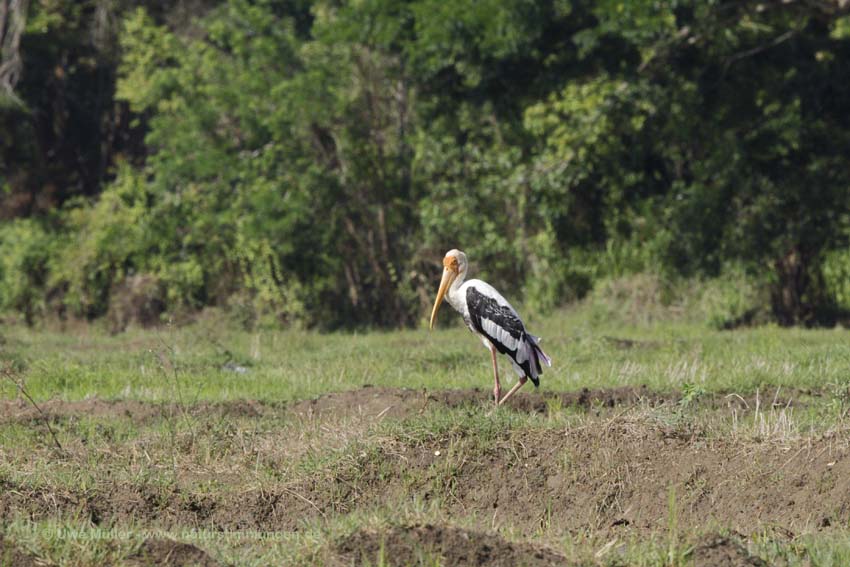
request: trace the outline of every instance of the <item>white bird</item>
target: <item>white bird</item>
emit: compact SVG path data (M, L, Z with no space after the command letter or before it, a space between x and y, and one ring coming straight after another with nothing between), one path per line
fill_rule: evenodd
M430 328L433 329L438 310L444 298L460 313L470 330L481 338L483 343L491 352L494 376L494 397L496 405L501 405L529 379L538 387L543 362L551 368L552 361L539 346L540 339L527 332L523 323L517 312L497 290L484 281L473 279L464 283L468 267L467 259L464 252L454 249L446 254L443 260L444 271L430 320ZM496 351L508 356L519 378L518 383L502 398L496 355Z

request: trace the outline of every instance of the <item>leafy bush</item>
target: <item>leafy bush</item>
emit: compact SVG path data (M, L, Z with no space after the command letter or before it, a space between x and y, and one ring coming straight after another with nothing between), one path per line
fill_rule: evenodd
M57 256L56 239L35 219L19 219L0 224L0 311L16 311L24 315L28 323L32 323L37 316L44 314L46 304L45 285L47 281L51 259Z
M425 320L442 254L453 246L467 250L476 276L488 279L514 301L540 312L591 293L596 306L634 320L673 316L689 307L715 327L735 323L768 303L777 322L810 323L833 301L850 302L844 253L848 239L850 124L846 17L820 3L784 3L766 11L751 3L594 0L590 2L383 0L347 3L228 0L201 3L193 19L166 4L110 3L105 13L91 1L56 0L33 5L22 47L27 55L20 88L22 107L0 109L0 203L43 220L4 226L0 308L23 312L29 320L54 307L88 319L108 312L112 301L174 312L229 306L245 324L303 324L323 327L415 325Z
M850 249L839 249L827 253L824 259L822 267L823 272L824 282L828 292L834 299L837 306L844 310L850 310Z
M720 277L704 280L693 286L690 296L690 305L692 312L706 322L708 326L718 329L728 328L743 324L748 324L758 321L769 309L769 299L767 282L757 280L741 264L734 264L725 267Z
M715 329L723 329L766 321L770 303L768 282L756 278L740 264L731 264L724 269L720 277L712 278L673 278L647 272L636 273L615 278L604 278L599 280L590 295L589 303L597 318L604 320L618 320L630 324L643 324L655 321L688 319Z
M72 314L82 317L93 317L105 314L108 308L110 290L115 283L143 268L149 249L149 226L150 217L143 180L129 169L125 169L114 184L110 185L93 205L83 201L74 201L68 204L62 217L64 221L61 233L56 235L58 251L50 265L48 288L62 290L62 301Z
M669 281L661 279L657 274L641 273L615 278L603 278L597 282L589 298L589 304L596 321L621 321L626 324L634 325L674 319L683 316L683 311L679 298L672 292Z

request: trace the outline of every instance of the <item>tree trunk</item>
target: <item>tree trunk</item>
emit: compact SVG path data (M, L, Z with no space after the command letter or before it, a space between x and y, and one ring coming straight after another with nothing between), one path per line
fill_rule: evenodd
M810 273L810 255L802 252L796 246L787 253L775 261L774 268L777 280L771 293L772 308L775 318L780 325L787 326L803 323L810 322L813 312L813 307L811 303L812 279Z
M6 96L15 97L14 89L21 75L22 69L22 61L19 50L21 37L26 25L26 19L29 0L0 0L0 89Z

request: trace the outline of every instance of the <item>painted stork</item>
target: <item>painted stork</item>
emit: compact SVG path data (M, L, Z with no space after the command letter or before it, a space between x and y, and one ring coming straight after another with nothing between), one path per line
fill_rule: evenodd
M518 313L498 291L486 282L475 279L464 282L468 267L467 257L464 252L454 249L446 254L443 260L443 274L430 319L430 328L433 329L439 308L444 298L460 313L470 330L480 337L485 347L490 350L494 375L494 399L497 406L503 404L530 378L535 386L539 386L539 377L542 372L542 362L551 368L551 360L539 346L540 339L528 333ZM496 351L508 356L520 379L502 399Z

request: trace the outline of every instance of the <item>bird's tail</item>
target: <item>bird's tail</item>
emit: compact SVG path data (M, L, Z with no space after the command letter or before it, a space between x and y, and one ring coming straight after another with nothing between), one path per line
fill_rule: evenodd
M542 340L541 338L533 335L528 334L529 339L530 338L535 351L539 359L543 361L548 367L552 367L552 360L542 349L539 344Z
M546 366L551 367L552 365L552 359L543 351L539 345L541 340L539 337L526 333L534 355L533 362L533 371L530 377L535 386L539 386L539 375L542 374L542 366L541 362L546 364Z

